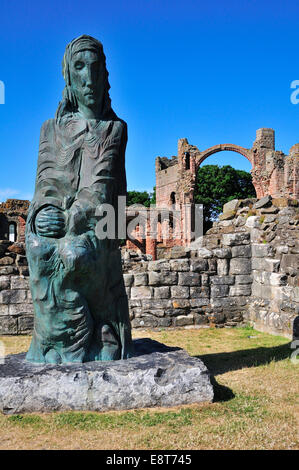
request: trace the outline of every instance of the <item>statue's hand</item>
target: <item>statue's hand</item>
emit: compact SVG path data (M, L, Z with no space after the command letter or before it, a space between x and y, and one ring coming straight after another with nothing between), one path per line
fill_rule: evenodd
M41 236L55 238L62 238L65 234L65 217L63 211L53 206L47 206L39 211L35 219L35 226L37 234Z

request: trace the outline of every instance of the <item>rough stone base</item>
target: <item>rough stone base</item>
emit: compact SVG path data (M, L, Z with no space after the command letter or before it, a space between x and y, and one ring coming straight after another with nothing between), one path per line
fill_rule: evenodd
M5 358L5 363L0 365L0 410L5 413L44 412L70 410L91 410L95 411L122 410L144 407L167 406L205 402L212 402L214 394L209 372L201 360L189 356L184 350L177 348L171 348L150 339L140 339L134 341L136 356L128 360L101 362L92 362L81 364L53 365L34 365L25 361L25 354L10 355Z

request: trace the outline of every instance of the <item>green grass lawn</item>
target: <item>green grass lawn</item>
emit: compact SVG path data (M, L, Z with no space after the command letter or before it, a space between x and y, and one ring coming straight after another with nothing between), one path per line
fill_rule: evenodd
M171 346L178 346L187 350L191 355L200 357L215 376L215 400L212 404L190 405L168 408L158 408L106 413L88 412L62 412L42 414L12 415L0 415L0 449L293 449L298 448L299 384L299 366L290 361L290 341L284 338L258 332L250 328L219 329L142 331L138 330L134 331L134 338L148 337ZM30 337L3 337L7 354L27 351L30 341Z

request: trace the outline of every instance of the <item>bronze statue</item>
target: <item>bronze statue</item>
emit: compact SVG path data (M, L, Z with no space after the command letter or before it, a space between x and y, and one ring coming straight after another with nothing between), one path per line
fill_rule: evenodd
M62 100L58 107L55 119L51 119L42 124L35 192L29 211L26 230L26 244L30 275L30 285L35 313L34 331L31 345L27 355L27 361L41 363L58 363L124 359L132 356L132 343L127 300L122 273L121 260L118 239L99 239L96 234L97 210L104 204L111 204L115 209L117 219L117 196L126 196L125 153L127 138L127 124L117 117L111 107L108 76L102 43L84 34L67 45L63 61L63 74L66 82Z

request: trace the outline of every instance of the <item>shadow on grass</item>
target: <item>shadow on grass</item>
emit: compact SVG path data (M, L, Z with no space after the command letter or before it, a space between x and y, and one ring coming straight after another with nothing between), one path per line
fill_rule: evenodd
M230 400L234 398L236 396L235 395L232 390L228 387L218 383L213 375L211 377L211 383L213 387L214 393L213 403L214 402L225 402Z
M227 372L237 370L244 368L255 367L268 364L272 361L278 362L287 358L291 355L290 343L273 347L261 347L253 349L238 350L238 351L210 354L195 356L201 359L213 375L220 375Z

